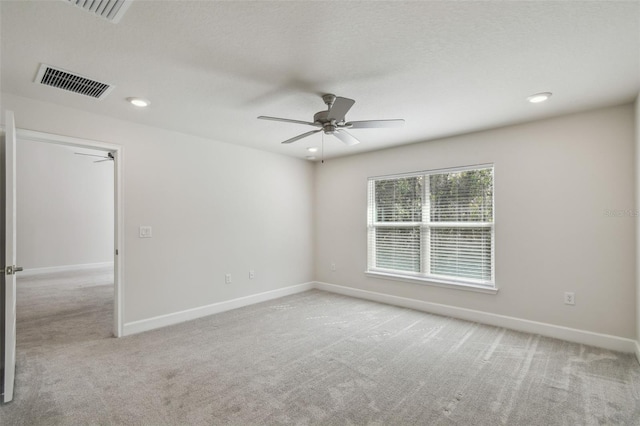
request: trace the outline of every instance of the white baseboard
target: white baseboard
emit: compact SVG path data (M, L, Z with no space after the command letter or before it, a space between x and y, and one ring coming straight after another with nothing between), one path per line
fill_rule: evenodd
M559 339L582 344L623 352L635 353L640 363L640 348L639 343L631 339L549 324L475 310L407 298L320 282L314 282L314 288L326 291L368 300L414 309L422 311L510 329Z
M310 282L225 301L169 314L132 322L124 324L122 336L125 336L176 324L262 302L302 292L313 289L317 289L344 295L418 310L426 312L540 335L563 340L623 352L634 353L640 364L640 342L630 339L528 320L481 311L396 296L321 282Z
M113 267L114 263L112 262L104 262L100 263L81 264L73 265L67 265L51 267L35 268L24 269L23 271L19 272L19 277L25 277L53 273L76 271L86 270L110 267Z
M124 324L123 336L130 335L184 322L246 306L290 295L303 292L314 288L314 282L309 282L247 296L195 308L142 320L132 322Z

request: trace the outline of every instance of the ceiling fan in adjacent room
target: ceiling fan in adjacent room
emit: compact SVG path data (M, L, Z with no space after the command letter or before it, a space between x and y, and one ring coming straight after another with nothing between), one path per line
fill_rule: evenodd
M101 160L94 161L94 163L98 163L108 161L113 161L114 159L113 153L109 152L108 152L106 156L105 155L101 155L84 153L75 152L74 154L94 157L101 158Z
M324 111L317 112L313 118L313 122L266 116L259 116L258 119L278 121L299 124L309 125L318 128L281 142L285 145L322 131L325 134L334 136L349 146L357 144L361 142L345 130L348 129L377 128L385 128L400 127L404 125L404 119L371 120L361 121L346 121L345 116L354 104L354 100L342 97L338 97L332 94L326 94L321 97L328 108Z

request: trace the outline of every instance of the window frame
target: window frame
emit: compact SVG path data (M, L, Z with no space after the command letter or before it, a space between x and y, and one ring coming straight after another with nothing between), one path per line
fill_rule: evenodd
M372 277L430 285L496 294L498 290L495 278L495 164L489 163L406 173L371 177L367 178L367 268L365 275ZM488 222L430 222L430 187L428 177L432 175L470 171L491 169L492 175L492 220ZM470 278L432 274L430 270L431 242L430 233L433 228L457 228L468 229L475 228L490 229L491 245L491 277L489 281ZM379 181L417 177L424 177L422 188L422 220L418 222L375 222L375 183ZM419 254L422 267L420 272L414 272L376 267L376 247L375 228L408 228L417 226L420 230L420 243Z

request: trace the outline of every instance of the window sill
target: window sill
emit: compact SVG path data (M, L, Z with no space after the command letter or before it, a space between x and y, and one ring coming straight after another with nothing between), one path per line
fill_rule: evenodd
M392 280L439 287L484 293L493 294L497 294L499 288L458 282L454 281L442 280L431 278L426 278L414 277L390 273L371 271L365 271L365 275L374 278Z

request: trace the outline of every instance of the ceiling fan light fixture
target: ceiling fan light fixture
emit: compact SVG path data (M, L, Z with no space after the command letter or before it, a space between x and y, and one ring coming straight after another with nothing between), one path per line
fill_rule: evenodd
M151 102L147 99L135 97L130 97L126 99L129 102L133 105L137 107L143 108L149 106Z
M531 103L539 103L543 102L547 100L552 96L552 92L541 92L527 97L527 100Z

